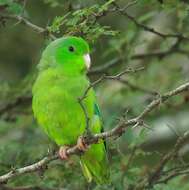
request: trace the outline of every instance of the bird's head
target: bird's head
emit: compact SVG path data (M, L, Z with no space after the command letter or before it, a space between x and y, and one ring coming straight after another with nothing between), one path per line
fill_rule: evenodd
M52 42L47 46L42 55L41 62L40 60L39 68L44 69L51 67L59 67L59 68L64 70L65 72L69 74L70 73L74 74L75 73L81 73L87 71L89 68L91 63L89 53L89 46L87 42L83 39L78 37L70 36L66 37L60 38Z

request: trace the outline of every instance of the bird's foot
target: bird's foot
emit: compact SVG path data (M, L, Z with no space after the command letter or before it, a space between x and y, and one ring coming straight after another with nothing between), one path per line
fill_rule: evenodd
M64 160L68 160L69 156L67 154L67 148L68 150L69 146L61 146L59 149L58 153L60 158L60 159Z
M89 147L89 145L88 145L84 142L84 138L81 136L80 136L77 141L77 145L78 149L84 152L86 152Z

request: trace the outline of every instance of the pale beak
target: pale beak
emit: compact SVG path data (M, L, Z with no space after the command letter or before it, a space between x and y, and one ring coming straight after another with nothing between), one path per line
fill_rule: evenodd
M85 63L88 70L89 70L91 63L90 55L89 54L85 54L84 57Z

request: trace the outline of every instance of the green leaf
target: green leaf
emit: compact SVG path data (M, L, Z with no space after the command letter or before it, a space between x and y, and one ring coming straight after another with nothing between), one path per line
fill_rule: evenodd
M9 7L7 8L8 12L15 14L19 14L23 12L23 8L20 4L16 3L11 3Z
M47 27L48 31L51 32L59 33L60 32L60 28L66 21L66 19L69 14L70 13L67 14L63 16L59 16L55 17L52 23L52 25Z
M9 12L7 13L15 14L19 14L23 12L23 8L22 5L18 3L13 1L14 0L0 0L0 5L5 6L5 10Z

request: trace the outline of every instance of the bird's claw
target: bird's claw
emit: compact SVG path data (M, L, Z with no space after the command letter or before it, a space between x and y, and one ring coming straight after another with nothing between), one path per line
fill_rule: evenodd
M77 141L77 145L78 149L84 152L86 152L89 147L89 145L88 145L84 142L84 138L80 136Z
M69 156L67 154L67 149L70 147L66 146L61 146L58 152L60 159L64 160L68 160Z

